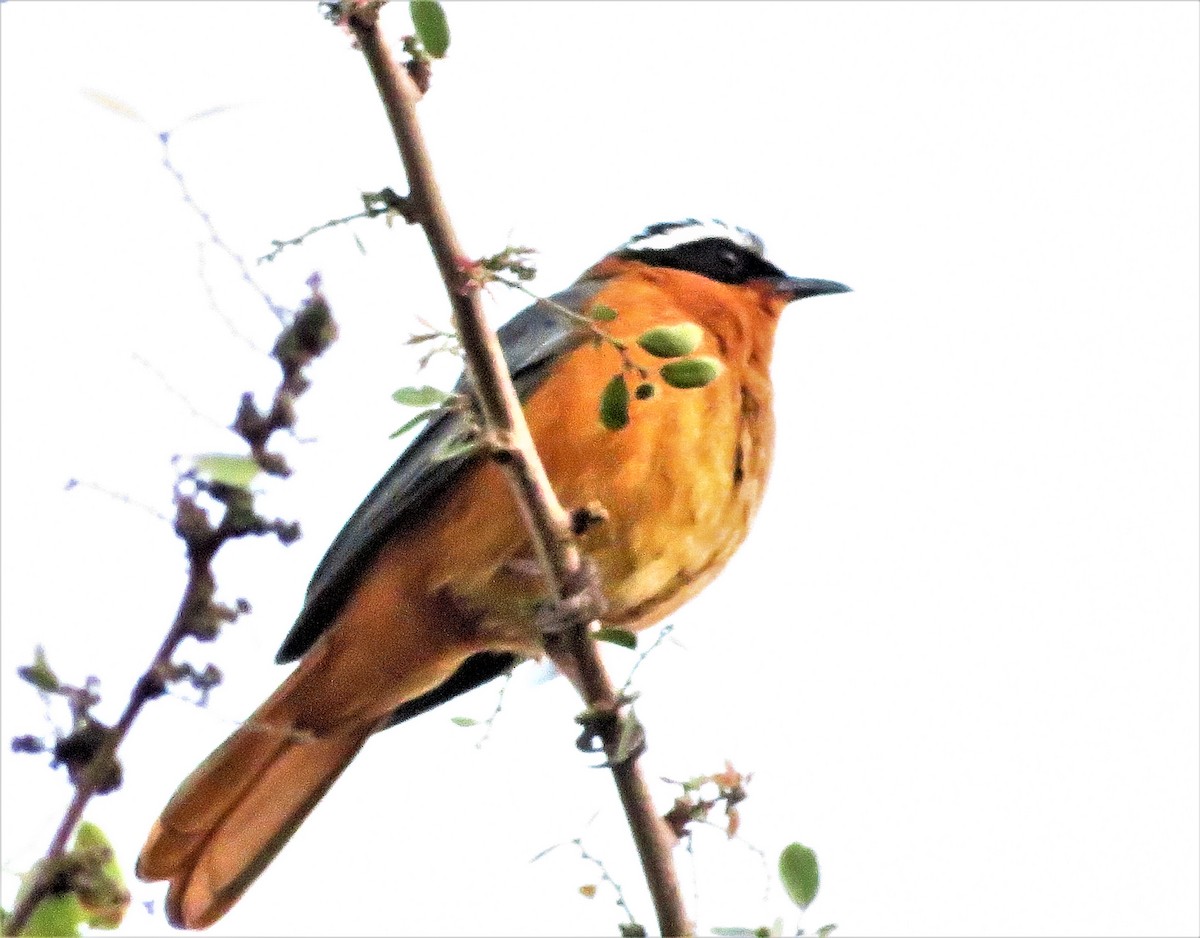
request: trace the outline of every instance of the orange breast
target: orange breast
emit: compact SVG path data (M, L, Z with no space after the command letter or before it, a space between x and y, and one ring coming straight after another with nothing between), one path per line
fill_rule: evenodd
M717 573L741 543L761 499L771 460L773 426L768 368L778 306L754 287L721 285L686 272L633 266L599 293L594 302L615 308L618 318L602 327L627 344L633 361L648 370L657 391L651 399L630 401L630 424L617 432L606 429L598 419L601 390L621 369L621 355L609 343L587 344L568 355L524 405L531 432L558 497L568 510L599 501L609 518L582 538L582 548L598 567L610 608L606 621L636 629L658 621L695 593ZM500 470L488 462L468 473L418 538L425 553L428 592L450 596L488 623L486 645L497 648L497 632L512 631L512 646L527 650L530 608L545 593L530 565L531 551ZM669 388L656 373L663 362L640 349L633 340L650 327L687 321L702 325L706 334L697 353L720 359L726 367L715 381L701 389Z

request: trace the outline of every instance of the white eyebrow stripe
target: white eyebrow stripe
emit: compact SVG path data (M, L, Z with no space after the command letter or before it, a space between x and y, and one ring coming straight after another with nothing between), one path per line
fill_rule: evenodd
M689 219L676 223L664 223L652 226L642 233L631 238L620 250L624 251L667 250L686 244L708 239L719 238L729 242L760 257L764 255L764 245L759 237L745 229L729 225L717 220L706 220Z

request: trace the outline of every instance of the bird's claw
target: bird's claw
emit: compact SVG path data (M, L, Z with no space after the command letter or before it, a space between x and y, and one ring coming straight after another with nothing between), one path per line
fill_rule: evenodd
M583 557L576 571L564 585L565 595L556 602L539 607L534 616L535 624L542 635L558 635L574 627L586 624L599 618L607 611L608 605L603 593L596 567L589 558Z
M617 699L614 710L588 710L576 717L576 721L582 725L583 729L576 742L577 749L585 753L608 752L605 741L617 735L608 759L596 767L609 768L636 758L646 750L646 738L644 728L632 711L622 714L621 709L633 699L622 696Z

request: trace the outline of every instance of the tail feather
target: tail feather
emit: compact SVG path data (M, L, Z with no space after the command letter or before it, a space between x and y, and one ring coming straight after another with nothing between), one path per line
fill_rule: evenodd
M373 721L315 736L272 721L260 721L257 714L217 749L182 785L152 829L137 864L137 875L145 881L170 880L166 904L167 917L174 926L192 929L207 927L224 915L262 872L352 760L377 724Z
M373 733L411 702L414 713L441 700L434 690L453 677L475 648L462 637L471 635L451 608L434 607L415 601L388 578L390 566L376 574L383 580L359 595L264 704L181 784L151 831L137 864L137 875L145 881L169 880L165 912L172 925L189 929L204 928L222 918L273 859ZM458 693L481 681L477 675L454 687Z

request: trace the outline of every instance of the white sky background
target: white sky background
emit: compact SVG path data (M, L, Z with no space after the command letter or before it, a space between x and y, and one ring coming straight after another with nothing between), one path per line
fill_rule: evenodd
M743 835L773 858L792 839L819 852L823 890L801 925L840 922L840 934L1197 934L1198 852L1198 89L1196 4L452 4L453 46L421 111L445 194L467 249L478 256L516 240L541 249L540 289L550 293L649 222L712 215L755 229L786 271L848 282L856 293L796 303L781 325L776 352L777 462L766 504L748 543L716 585L675 616L676 636L638 671L650 775L681 778L733 764L753 773ZM203 232L160 163L156 132L213 106L231 110L177 129L172 156L229 243L251 258L316 223L357 210L358 192L404 182L366 66L310 4L30 4L2 5L3 737L46 730L41 702L12 673L41 641L63 678L103 677L102 716L113 719L171 619L185 578L180 548L165 522L90 490L62 491L74 476L168 511L173 454L232 449L226 424L243 389L269 394L276 373L213 313L199 270ZM216 934L612 934L620 917L605 886L589 901L575 891L598 876L566 848L530 866L538 850L577 837L606 862L645 924L653 920L610 781L572 748L578 703L566 683L520 675L486 748L448 718L492 711L493 687L374 740ZM289 550L264 540L228 548L217 567L225 600L247 595L256 609L214 645L186 647L188 661L218 663L229 679L203 711L175 698L151 706L126 745L127 786L91 808L130 870L147 828L177 783L284 675L270 660L299 607L308 577L341 523L399 450L386 436L407 416L388 395L414 378L416 315L444 322L446 303L418 232L375 223L329 233L255 271L277 301L294 304L317 269L343 330L299 406L299 433L317 443L286 446L296 477L264 486L261 511L302 521L306 537ZM706 831L679 864L701 928L797 920L777 886L768 902L757 856ZM69 793L64 775L5 751L1 811L4 902L47 841ZM254 343L268 347L275 323L222 255L208 250L205 274L220 307ZM139 905L163 892L135 882L125 935L168 931ZM116 97L147 117L149 129L95 105L83 88ZM497 294L496 322L524 304ZM395 6L388 31L408 30L405 6ZM429 377L447 386L456 368L446 360Z

